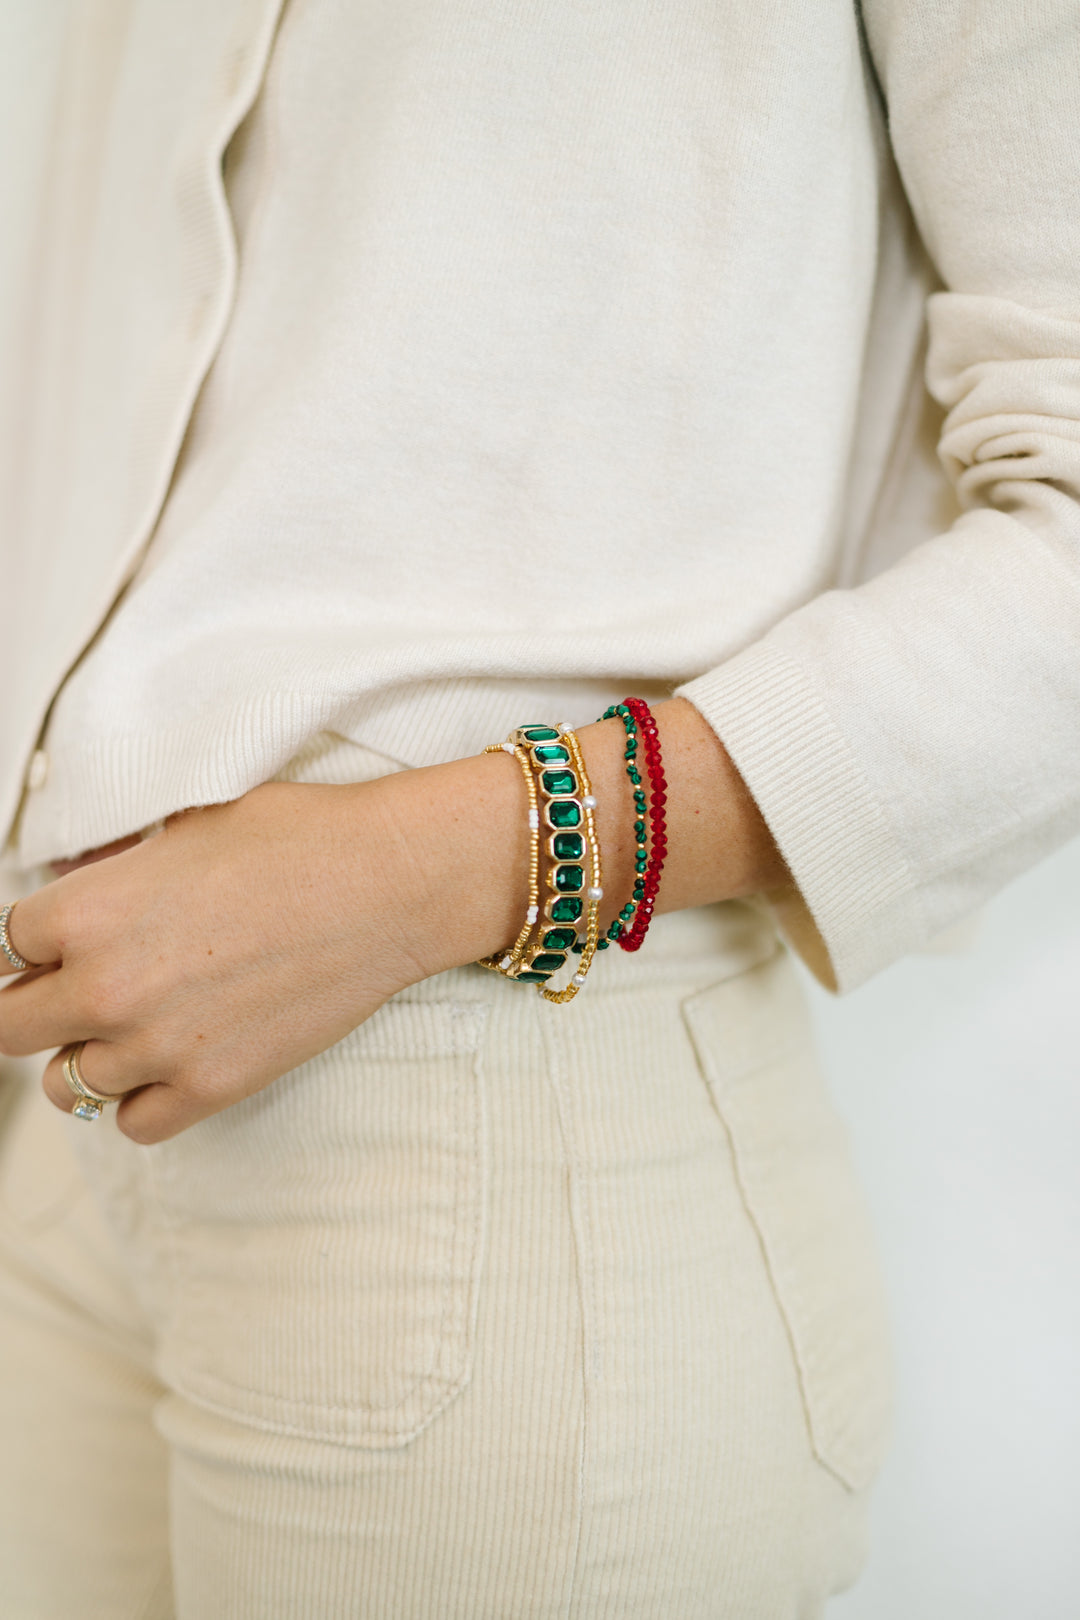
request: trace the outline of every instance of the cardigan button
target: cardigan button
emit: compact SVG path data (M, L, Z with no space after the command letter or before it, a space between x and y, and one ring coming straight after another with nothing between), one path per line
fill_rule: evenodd
M49 757L46 751L39 749L34 752L31 759L27 775L27 784L30 790L39 790L45 785L49 771Z

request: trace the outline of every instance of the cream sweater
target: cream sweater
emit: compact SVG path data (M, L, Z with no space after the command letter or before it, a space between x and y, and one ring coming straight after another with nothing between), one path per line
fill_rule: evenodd
M866 0L867 56L853 0L776 0L719 9L712 0L371 0L202 0L181 8L87 0L76 8L39 185L27 189L36 232L8 272L25 311L4 386L12 439L1 493L11 699L0 729L0 792L23 866L107 841L184 805L234 797L280 770L314 731L335 730L407 766L468 754L530 715L587 721L624 691L682 691L714 726L745 775L798 884L775 902L789 936L824 980L849 987L966 913L1080 826L1080 21L1075 0ZM962 516L932 454L936 436Z

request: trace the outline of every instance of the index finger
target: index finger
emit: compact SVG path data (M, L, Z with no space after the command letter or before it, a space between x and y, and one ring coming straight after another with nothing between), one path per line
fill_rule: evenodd
M51 965L56 959L55 949L46 944L44 937L34 929L32 911L23 911L29 902L20 901L3 905L0 909L0 976L8 976L37 967Z

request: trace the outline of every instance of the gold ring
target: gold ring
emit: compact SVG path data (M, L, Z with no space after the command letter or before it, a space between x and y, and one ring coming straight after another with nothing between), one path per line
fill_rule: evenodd
M121 1095L111 1096L98 1093L88 1086L79 1070L78 1061L86 1043L81 1041L70 1049L62 1064L65 1081L77 1100L72 1112L75 1117L91 1120L99 1119L106 1105L119 1102Z
M19 971L25 970L32 965L16 951L11 943L8 928L9 920L14 909L14 903L0 907L0 949L12 967Z

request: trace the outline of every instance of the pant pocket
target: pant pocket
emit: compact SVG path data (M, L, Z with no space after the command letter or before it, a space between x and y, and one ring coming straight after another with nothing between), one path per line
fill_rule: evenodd
M81 1195L84 1186L77 1161L73 1157L63 1128L66 1123L44 1096L39 1086L44 1060L5 1064L0 1079L0 1222L29 1236L43 1232L56 1225Z
M154 1222L163 1266L160 1372L167 1385L209 1407L277 1432L368 1447L403 1446L455 1397L470 1378L484 1223L486 1160L480 1051L485 1005L394 1000L341 1043L250 1099L149 1151Z
M785 952L755 969L694 994L683 1003L683 1014L713 1101L729 1135L742 1196L759 1237L770 1280L793 1349L813 1452L820 1462L853 1491L863 1489L877 1472L887 1443L891 1397L891 1369L884 1302L863 1199L851 1165L844 1128L832 1108L813 1057L812 1035L801 991Z

